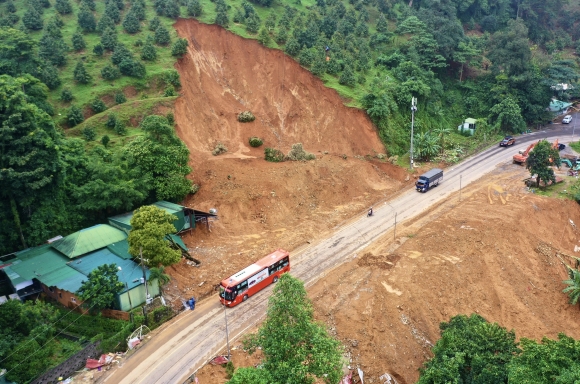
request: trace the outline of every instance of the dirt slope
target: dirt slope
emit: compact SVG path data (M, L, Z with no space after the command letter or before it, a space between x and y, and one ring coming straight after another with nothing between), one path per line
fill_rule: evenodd
M409 182L406 171L372 157L385 151L374 128L364 112L344 106L337 93L324 87L322 82L279 51L266 49L255 41L243 39L217 26L200 24L193 20L179 20L175 25L179 34L189 40L188 54L177 64L182 83L181 96L176 102L175 114L177 131L191 151L192 178L202 189L185 204L203 210L218 208L220 220L214 223L210 232L200 227L192 236L186 235L184 239L204 264L199 270L183 263L169 270L176 279L168 294L179 304L178 298L190 295L201 297L211 294L213 285L276 248L293 249L316 238L353 215L364 212L372 202L391 195ZM276 147L287 153L293 143L302 142L305 149L318 157L315 161L270 163L263 159L265 146ZM245 110L251 110L257 118L254 122L242 124L237 121L237 114ZM230 151L220 156L212 156L211 152L218 141L225 144ZM257 148L250 147L247 140L251 135L264 138L264 146Z

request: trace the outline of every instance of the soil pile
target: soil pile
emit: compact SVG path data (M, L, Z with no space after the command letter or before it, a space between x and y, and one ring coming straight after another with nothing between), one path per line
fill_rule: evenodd
M179 20L175 25L178 33L189 40L188 54L177 64L182 84L181 97L176 101L175 114L177 132L191 151L192 178L202 189L184 204L205 211L217 207L219 220L211 224L211 232L202 225L183 239L203 263L199 269L185 263L167 269L174 279L167 292L176 306L181 306L180 298L203 297L213 293L213 287L225 278L277 248L293 249L313 240L358 213L363 214L373 202L390 196L412 181L408 179L406 171L372 156L385 152L374 127L363 111L346 107L335 91L324 87L321 81L281 52L265 48L255 41L243 39L215 25L204 25L192 20ZM287 154L294 143L302 143L305 150L316 155L316 160L272 163L264 161L264 147L278 148ZM253 122L241 123L237 120L238 113L250 110L257 117ZM219 142L226 146L229 152L214 157L211 152ZM258 148L250 147L248 139L254 136L262 138L265 144Z

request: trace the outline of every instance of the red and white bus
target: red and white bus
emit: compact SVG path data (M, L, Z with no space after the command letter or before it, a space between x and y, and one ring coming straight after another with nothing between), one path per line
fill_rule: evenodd
M228 278L223 280L220 285L220 299L221 303L229 307L233 307L273 283L277 282L280 276L284 273L290 271L289 252L279 249Z

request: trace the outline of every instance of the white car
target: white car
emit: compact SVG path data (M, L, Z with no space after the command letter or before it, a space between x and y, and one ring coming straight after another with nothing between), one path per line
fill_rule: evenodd
M563 118L562 123L564 124L568 124L572 121L572 117L571 115L567 115Z

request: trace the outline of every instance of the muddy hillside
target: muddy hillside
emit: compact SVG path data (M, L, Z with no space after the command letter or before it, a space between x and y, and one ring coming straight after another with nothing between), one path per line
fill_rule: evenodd
M214 222L210 231L202 227L183 238L203 264L199 269L184 263L169 269L175 279L168 294L179 304L178 297L192 294L203 297L212 293L211 286L276 248L294 249L315 239L356 214L361 214L374 202L394 194L412 181L402 169L375 157L385 151L372 124L363 111L345 107L339 95L333 90L325 88L320 80L279 51L265 48L255 41L243 39L215 25L200 24L193 20L179 20L175 25L179 35L189 40L188 54L176 64L181 76L182 87L175 111L178 134L191 150L192 180L202 188L184 204L202 210L218 208L219 221ZM302 143L305 150L317 156L313 161L272 163L264 161L264 147L273 147L288 153L293 143ZM256 116L255 122L238 123L237 114L248 109ZM253 136L263 138L264 146L252 148L247 141ZM223 143L229 151L218 156L211 155L217 143Z

